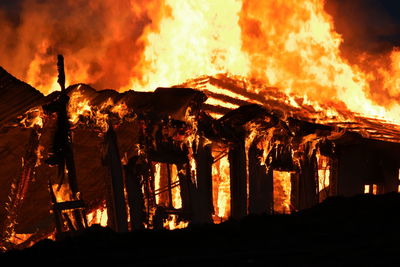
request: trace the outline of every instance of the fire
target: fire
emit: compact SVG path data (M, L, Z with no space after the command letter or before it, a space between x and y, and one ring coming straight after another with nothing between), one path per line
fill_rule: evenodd
M70 191L71 193L71 191L68 184L63 184L59 185L57 184L53 184L52 186L54 194L56 198L57 202L64 202L73 200L71 198Z
M217 223L222 220L226 220L230 215L230 176L228 156L226 155L220 155L226 153L223 151L213 151L213 157L219 159L212 165L213 185L213 191L214 211L217 218L213 219Z
M291 209L290 207L291 205L291 173L286 171L280 171L274 170L273 173L273 185L274 191L273 189L274 201L274 212L283 214L288 213L290 213Z
M89 4L88 8L98 17L103 28L95 26L89 31L90 40L81 34L81 22L92 22L74 12L78 18L67 18L66 22L71 30L71 35L51 39L54 30L50 30L36 18L42 15L41 10L50 11L56 8L53 3L42 8L28 0L24 5L24 19L21 23L21 45L25 42L36 49L19 71L20 77L46 94L59 89L54 68L54 51L62 52L66 58L67 85L77 82L89 83L100 89L112 87L120 91L131 89L142 91L153 90L158 87L180 84L199 77L222 74L233 79L243 80L243 90L269 96L263 86L247 86L256 80L281 92L289 106L300 108L309 106L328 117L346 120L339 111L343 111L400 123L400 105L391 101L382 101L372 94L374 81L381 79L382 85L390 96L397 96L400 83L400 50L393 50L387 59L391 64L387 67L376 58L377 71L366 70L365 66L352 65L342 56L340 46L344 39L335 31L333 20L324 9L324 0L291 0L261 1L239 0L193 0L181 1L167 0L162 4L156 0L137 3L133 1L105 1ZM68 108L70 123L76 125L83 118L90 118L103 133L107 129L110 113L117 114L120 120L130 113L126 104L115 102L111 97L100 106L94 106L77 88L72 94ZM225 151L213 151L213 157L218 159L213 165L213 197L216 221L226 219L230 216L230 192L229 161ZM274 170L274 212L287 213L291 211L291 172ZM326 159L319 155L318 159L321 163L318 170L319 192L329 187L330 168ZM21 123L28 127L44 127L43 110L31 109ZM234 92L208 84L203 90L214 95L220 94L239 100L257 102ZM274 129L268 129L260 143L264 151L261 164L268 165L267 156L274 144L272 140ZM100 208L87 215L91 223L107 224L106 208ZM186 227L188 222L180 221L176 214L170 214L164 224L164 228L173 229ZM173 186L171 190L170 208L182 209L182 202L179 186ZM211 96L205 103L229 109L236 109L240 104L229 103ZM161 189L162 170L161 163L155 163L154 168L155 191ZM55 184L54 191L59 202L70 200L63 185L59 191ZM177 167L171 164L171 184L179 184ZM196 165L192 154L190 160L192 179L196 179ZM365 192L378 193L377 185L365 185ZM41 29L37 37L31 32L25 33L27 27ZM161 194L155 194L155 202L159 205L164 204ZM246 143L247 150L257 132L253 131ZM18 44L21 54L25 55L29 49ZM13 65L14 61L8 58L0 63ZM70 9L77 10L78 6L68 1ZM215 113L215 117L222 115Z
M204 74L212 75L222 72L246 76L248 67L247 55L241 51L241 31L238 23L241 6L240 1L227 0L200 1L192 0L183 2L170 0L165 3L171 8L171 14L160 22L160 31L151 33L146 37L148 45L144 52L145 60L151 64L144 75L145 84L141 86L134 81L130 88L150 90L159 86L170 86Z
M65 55L69 75L67 83L82 82L92 84L99 88L131 89L148 91L160 86L172 86L203 75L211 76L220 73L263 81L266 85L275 86L289 97L296 95L315 103L328 103L331 109L328 114L335 114L335 109L346 109L363 115L382 118L400 123L399 113L400 106L389 98L384 101L373 91L372 83L382 79L381 84L388 96L397 96L400 54L396 49L382 60L378 56L368 55L364 57L374 64L375 72L362 65L351 65L342 55L340 49L343 39L335 30L332 17L324 10L324 0L259 1L237 0L179 1L169 0L161 3L157 0L152 0L145 3L104 1L87 6L99 21L99 25L92 25L90 16L72 17L66 14L63 18L69 30L68 36L49 15L60 7L51 3L40 5L26 0L23 5L23 17L21 27L17 29L21 40L15 50L22 55L15 58L6 58L0 63L12 66L21 77L46 94L57 89L55 70L48 66L54 66L54 58L50 55L61 52ZM80 11L80 4L67 3L68 11ZM91 23L88 34L82 35L81 25ZM6 23L5 34L12 34L12 26ZM34 35L27 30L33 28L42 29ZM59 42L70 35L77 37L66 42ZM252 88L250 90L260 93L264 89ZM214 104L228 105L209 99ZM93 48L93 38L99 40ZM65 35L56 34L52 27ZM23 46L24 42L36 50ZM47 26L42 21L50 21ZM208 90L215 92L215 87Z
M188 226L188 222L184 221L179 221L177 216L173 214L171 215L169 215L167 220L164 222L163 226L164 228L169 230L180 229L186 228Z
M70 98L68 110L70 115L69 119L72 124L76 124L79 120L81 116L89 116L92 111L91 107L89 104L89 99L85 98L79 91L77 91L72 94Z
M319 186L318 188L319 192L328 187L329 187L330 183L330 172L331 172L330 168L329 161L328 157L321 155L318 153L317 152L316 159L317 157L318 169L318 174Z
M155 187L155 191L159 190L161 186L160 187L161 175L161 163L158 163L154 164L154 171ZM155 200L158 205L160 202L160 195L158 194L155 195Z
M95 210L94 210L88 214L87 215L87 220L89 225L98 224L104 227L108 226L107 225L108 219L107 209L103 206Z

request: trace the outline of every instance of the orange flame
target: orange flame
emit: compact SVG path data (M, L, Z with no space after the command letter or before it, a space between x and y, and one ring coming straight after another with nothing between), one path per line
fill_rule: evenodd
M374 88L371 84L379 80L389 96L398 96L400 51L396 50L382 60L372 55L366 55L374 64L375 72L351 64L341 55L340 46L344 39L335 31L332 18L324 9L324 0L252 1L247 0L167 1L152 0L148 1L107 1L89 4L90 16L64 16L64 25L68 25L68 35L51 14L60 7L50 1L41 5L33 1L23 1L23 19L17 31L22 40L14 47L5 42L2 49L13 47L16 57L5 56L1 64L45 93L58 89L54 65L56 53L63 52L66 58L67 83L76 82L91 83L99 88L112 87L119 89L152 90L159 86L171 86L199 76L223 73L261 80L266 84L278 87L289 96L296 95L314 103L328 103L333 108L346 109L366 116L379 117L399 123L400 105L391 100L382 101L377 93L371 92ZM65 4L71 14L80 14L80 1ZM0 16L5 26L4 34L10 37L15 34L10 23ZM91 25L89 32L82 34L82 25ZM99 23L93 26L92 14ZM259 93L263 89L249 89ZM32 28L41 30L33 32Z
M290 196L291 196L291 172L273 170L273 185L274 191L273 189L274 199L274 212L281 213L281 214L290 213L291 200Z

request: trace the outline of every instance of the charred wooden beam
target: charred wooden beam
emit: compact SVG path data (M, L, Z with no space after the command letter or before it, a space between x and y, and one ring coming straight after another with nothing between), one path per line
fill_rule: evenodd
M195 156L196 165L197 181L197 189L194 197L196 198L191 200L194 205L193 214L193 223L208 223L212 222L213 205L212 198L212 169L213 159L211 151L211 145L205 145L204 143L205 139L201 137Z
M242 140L231 147L229 151L228 157L230 169L230 178L231 200L231 218L235 219L239 219L243 217L247 214L247 182L246 159L245 142Z
M180 188L180 192L182 203L182 210L185 215L190 217L191 215L191 209L190 211L191 204L190 189L193 184L191 178L191 170L190 166L187 162L186 164L181 164L177 165L179 184Z
M120 156L118 146L117 137L113 128L110 124L104 138L104 153L103 157L104 163L108 166L109 170L109 181L105 184L108 184L110 195L107 207L109 221L111 226L115 231L120 232L127 232L128 230L126 206L124 195L124 189L123 174Z
M248 155L249 189L249 213L253 213L258 214L266 212L266 213L271 214L273 209L273 181L272 172L267 172L266 165L261 165L260 158L262 157L263 151L257 147L257 139L249 147Z
M43 111L50 113L57 113L57 124L55 133L53 139L51 150L49 154L49 158L46 159L46 163L50 165L57 165L58 169L59 185L63 183L67 171L67 179L71 193L72 200L80 200L82 197L78 189L78 185L75 164L72 143L72 138L67 108L69 100L65 87L65 82L64 59L62 55L59 55L57 64L58 74L58 82L61 88L61 92L57 98L52 102L43 106ZM82 229L87 226L86 223L86 215L84 210L73 210L72 212L78 229Z
M140 157L136 156L130 159L125 167L125 176L126 186L130 216L130 221L131 229L144 229L144 225L146 218L144 199L142 188L143 176L146 175L147 170L146 165Z
M312 207L318 203L318 168L315 153L311 153L311 157L308 149L312 149L310 144L308 142L307 148L301 157L300 168L300 172L298 178L298 209L304 209Z
M56 197L54 193L52 184L50 180L49 181L48 186L50 197L51 202L52 206L52 212L54 217L56 230L56 235L59 234L61 234L63 232L62 227L62 221L61 214L60 210L55 207L57 206L55 206L57 202Z

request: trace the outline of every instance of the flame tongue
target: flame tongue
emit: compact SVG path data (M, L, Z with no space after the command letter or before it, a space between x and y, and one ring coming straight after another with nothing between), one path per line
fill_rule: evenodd
M133 2L117 5L112 1L106 1L102 4L92 4L88 7L100 18L99 25L107 17L107 22L100 32L95 24L85 38L79 34L77 24L88 23L88 18L83 18L77 23L76 19L65 16L65 24L69 25L70 34L83 37L75 41L63 43L59 48L68 59L67 71L72 80L66 82L82 82L95 84L99 88L110 87L110 81L119 89L151 90L160 86L171 86L199 76L226 73L251 79L256 78L268 85L276 86L288 96L292 94L315 103L324 103L333 109L345 105L350 111L371 117L377 117L399 123L400 106L387 97L384 102L381 96L374 93L371 84L377 84L376 79L385 88L385 92L393 97L397 95L399 51L394 51L382 61L371 55L367 55L368 62L374 62L375 72L364 66L365 71L351 65L341 56L340 46L343 41L340 35L334 31L332 18L324 11L324 1L313 0L265 1L232 0L204 1L176 1L168 0L163 5L154 0L146 2L142 9ZM37 14L30 10L31 1L25 1L24 18L34 27L43 28L39 39L25 32L26 25L25 19L19 30L26 42L36 43L36 51L23 78L47 93L57 88L53 70L49 71L50 60L49 53L57 43L54 36L37 20L37 16L46 16L45 11L49 12L56 7L51 3L43 4L42 13ZM83 42L96 34L100 34L101 40L100 47L90 48L91 42ZM94 59L106 56L113 56L113 61ZM69 3L69 10L78 9L80 5ZM114 19L120 16L125 18L124 22ZM125 51L123 57L114 51ZM247 89L261 93L259 89ZM49 24L56 28L59 24ZM76 46L86 48L77 50ZM4 62L12 62L11 58ZM212 92L216 88L209 88Z

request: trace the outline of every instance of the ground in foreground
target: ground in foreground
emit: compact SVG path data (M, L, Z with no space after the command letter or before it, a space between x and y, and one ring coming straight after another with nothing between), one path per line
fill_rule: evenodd
M209 225L193 226L186 229L170 231L137 231L121 234L99 226L94 226L77 235L58 241L44 240L27 249L0 254L0 260L9 260L14 263L24 262L56 265L60 263L86 263L91 264L99 262L116 264L121 263L140 265L179 265L188 266L221 265L219 266L270 264L274 266L339 266L348 265L357 266L361 264L371 265L400 266L400 194L394 193L378 196L364 195L347 198L337 197L328 199L316 207L291 215L250 215L240 221L230 221L217 225Z

